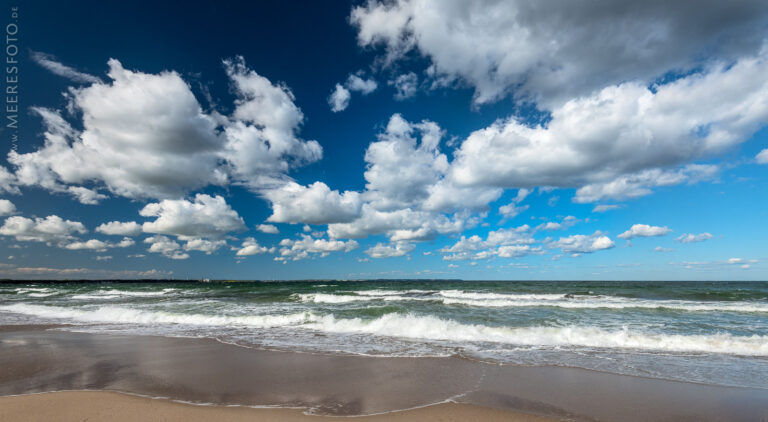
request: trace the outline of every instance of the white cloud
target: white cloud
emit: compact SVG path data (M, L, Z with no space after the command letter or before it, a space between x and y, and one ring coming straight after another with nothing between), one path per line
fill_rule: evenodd
M200 251L205 253L209 255L222 247L226 246L226 241L222 239L216 240L211 240L199 238L187 238L185 243L183 247L185 251Z
M241 57L223 62L236 97L233 115L225 116L217 112L205 113L187 84L178 73L170 71L153 74L127 70L115 59L109 61L109 83L97 81L86 87L69 89L70 110L82 119L83 131L76 130L56 111L40 108L32 108L41 117L46 128L45 145L30 153L21 154L11 151L8 161L16 168L14 185L36 185L55 192L69 192L85 203L92 203L101 199L97 186L89 192L81 184L93 182L101 183L114 194L132 198L177 198L190 191L210 185L241 184L255 190L286 181L286 173L294 167L318 160L323 150L316 141L304 141L296 136L304 117L285 86L276 85L247 68Z
M100 240L95 239L91 239L86 241L78 241L70 243L64 246L64 248L72 250L94 250L100 252L102 252L109 248L109 244Z
M131 246L135 244L135 243L131 238L125 238L117 243L106 242L96 239L92 239L85 241L77 241L69 243L63 246L65 249L74 250L93 250L99 252L105 251L109 248L123 248Z
M757 154L755 158L757 163L762 164L768 164L768 149L764 149L759 153Z
M595 213L601 213L621 208L621 205L611 204L603 204L595 206L592 212Z
M13 214L16 212L16 208L14 204L10 201L5 199L0 199L0 216L5 216Z
M72 235L77 233L82 234L86 233L87 231L82 223L69 220L65 220L55 215L51 215L44 218L36 218L32 219L19 216L8 217L0 229L0 235L7 236L12 236L19 241L34 241L51 243L64 241L72 238Z
M438 147L443 133L437 124L429 121L413 124L405 120L398 113L389 119L385 132L379 135L379 140L370 144L365 155L367 166L364 176L367 183L365 196L377 209L384 210L398 209L425 201L430 195L430 187L436 184L448 168L447 157L440 152ZM420 140L414 137L415 133L420 135Z
M181 251L181 246L177 242L172 240L166 236L152 236L145 239L144 242L151 245L148 251L152 253L159 253L171 259L177 260L181 260L189 258L188 254Z
M284 180L283 173L294 167L319 160L322 155L322 149L318 142L313 140L306 141L296 137L304 118L303 113L295 104L292 92L285 86L272 84L269 80L248 69L242 57L238 57L233 60L225 60L224 65L238 98L235 102L236 108L225 129L226 141L224 156L229 163L230 173L239 181L255 190L274 185L274 179Z
M367 95L375 91L378 86L377 82L373 79L362 79L362 71L357 74L350 74L344 84L337 83L334 88L328 99L328 103L334 113L345 110L349 105L351 98L351 92L359 92L363 95Z
M269 224L260 224L256 226L256 230L264 233L273 234L279 234L279 230L276 226Z
M714 165L705 165L689 164L677 170L671 170L651 169L632 174L620 176L614 180L606 183L599 183L587 185L578 189L573 201L577 203L588 203L606 199L622 200L640 197L652 193L651 188L655 187L676 185L684 182L693 183L714 178L720 168Z
M562 237L551 244L551 248L558 248L567 253L577 254L584 253L589 253L612 248L616 245L610 238L604 235L599 231L597 231L591 235L574 235L566 237Z
M666 227L654 226L643 224L633 224L630 229L616 236L623 239L629 240L635 237L648 237L663 236L667 234L673 230Z
M758 49L763 40L764 24L768 12L758 0L727 6L714 0L705 1L693 11L685 4L671 5L666 3L621 1L590 4L582 2L554 5L550 2L535 2L492 0L466 2L459 0L398 0L394 1L370 1L351 10L350 22L358 29L358 43L362 46L383 45L386 49L385 66L415 50L431 62L427 70L435 86L468 85L475 89L474 102L480 104L498 100L514 89L517 97L554 105L574 96L583 95L609 84L635 79L648 83L672 69L688 70L698 65L704 53L719 55L728 60Z
M536 227L536 231L546 230L544 231L559 230L564 230L569 228L577 224L580 220L572 216L567 216L561 220L563 221L557 222L552 221L543 223Z
M70 186L67 188L67 192L77 199L80 203L90 205L97 205L102 200L107 198L107 196L103 194L97 192L97 191L80 186Z
M129 71L123 68L119 61L113 59L109 61L111 83L95 83L86 88L71 89L70 96L73 107L82 112L84 132L75 131L57 112L41 108L33 109L42 117L47 129L45 146L34 152L25 154L10 153L9 160L17 169L16 173L20 184L41 186L52 190L57 183L80 184L90 180L101 180L112 193L129 197L157 197L178 196L188 189L194 189L210 184L221 184L227 176L217 169L217 152L222 146L215 132L216 121L204 114L188 86L176 72L165 72L155 75Z
M413 97L418 90L418 77L413 71L408 73L399 75L393 80L388 82L388 84L395 87L396 92L394 96L395 100L401 101Z
M520 206L516 206L515 203L510 203L510 204L499 207L499 214L503 215L505 218L510 219L515 217L521 213L529 209L529 205Z
M135 236L141 233L141 225L135 222L126 222L112 221L107 223L104 223L96 227L95 231L105 234L110 235Z
M316 182L306 187L294 182L290 182L277 188L265 191L264 195L272 204L273 213L266 221L273 222L321 224L327 224L351 221L360 215L361 204L360 195L356 192L348 191L340 194L337 190L331 191L329 187L321 182Z
M333 252L337 252L341 251L348 252L357 248L360 245L354 240L345 241L324 239L317 239L307 235L301 235L301 239L283 239L280 243L279 257L274 259L279 261L292 260L298 260L307 258L313 255L324 257Z
M228 233L241 230L245 228L243 220L226 202L222 196L211 196L204 194L197 194L192 202L183 199L179 200L164 200L158 203L147 204L139 213L143 217L157 217L155 221L143 223L142 229L146 233L151 233L190 237L220 237Z
M34 62L55 74L61 76L78 83L100 83L101 81L98 77L78 71L75 69L58 62L54 56L45 53L32 51L31 53L31 57Z
M264 246L259 245L257 241L252 237L247 237L243 242L241 248L237 250L236 255L239 256L249 256L266 253L274 253L275 248L268 248Z
M350 91L354 91L359 92L363 95L367 95L375 91L378 86L377 82L373 79L364 79L357 75L350 74L345 85Z
M330 95L328 99L328 103L331 108L332 112L339 112L344 110L348 107L351 97L350 91L345 88L340 84L336 84L334 89Z
M656 252L664 252L662 253L673 252L674 250L675 249L660 247L662 246L658 246L654 248L655 253Z
M414 244L406 242L397 242L387 245L378 243L374 246L364 252L372 258L386 258L403 256L414 250L415 246Z
M676 238L675 240L681 243L695 243L704 241L715 237L711 234L706 232L699 234L684 234Z
M711 65L703 71L651 89L637 81L609 87L590 95L573 99L552 110L552 118L546 126L529 127L513 118L499 121L486 128L473 132L461 145L452 164L451 175L459 184L504 187L557 186L562 187L599 186L582 188L577 194L578 201L585 202L607 197L635 197L645 193L649 186L666 185L711 176L712 166L689 166L677 171L661 169L720 152L747 139L768 120L768 104L761 100L768 94L768 47L757 56L742 59L730 66L719 64ZM611 183L620 185L612 191L605 192Z
M489 232L485 240L479 236L475 235L468 237L463 236L453 245L449 247L445 247L439 250L444 255L443 260L449 260L486 259L496 255L504 257L521 256L520 254L524 251L528 254L540 251L540 248L534 248L530 247L535 241L531 234L530 226L523 225L516 228L502 229ZM528 248L510 248L510 246L529 246Z
M0 166L0 193L21 194L17 186L17 180L15 175L7 170L4 166Z

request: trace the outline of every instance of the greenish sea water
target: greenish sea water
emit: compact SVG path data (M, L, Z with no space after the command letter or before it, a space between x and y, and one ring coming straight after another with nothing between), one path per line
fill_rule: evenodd
M72 324L66 330L171 336L207 337L245 347L388 356L460 356L488 361L526 365L563 365L625 374L713 384L768 388L768 283L762 282L493 281L325 281L289 282L185 283L161 282L127 283L52 283L0 284L0 324L57 323Z

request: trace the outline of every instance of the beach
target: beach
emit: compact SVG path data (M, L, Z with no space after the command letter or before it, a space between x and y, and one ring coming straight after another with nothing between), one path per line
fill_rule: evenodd
M262 350L226 344L210 339L177 338L63 331L53 326L26 326L4 326L0 334L0 401L0 420L49 420L55 414L57 420L242 420L321 420L325 417L359 417L364 420L510 420L514 421L577 420L656 421L669 420L728 421L760 421L768 417L768 389L706 385L613 374L574 368L503 365L455 357L377 357Z

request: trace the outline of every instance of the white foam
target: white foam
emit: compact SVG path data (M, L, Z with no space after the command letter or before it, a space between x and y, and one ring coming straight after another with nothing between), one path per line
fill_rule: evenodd
M729 312L752 313L768 313L768 303L743 301L733 302L705 302L674 300L649 300L604 296L598 297L584 296L573 298L567 298L561 295L560 299L534 299L523 297L509 297L503 298L485 299L445 298L441 301L447 305L461 305L477 307L555 307L573 309L663 309L693 312Z
M294 294L293 296L303 302L320 303L342 303L359 302L382 301L398 301L421 300L426 300L422 298L409 297L392 295L374 296L343 295L337 294L309 293L307 294Z
M332 315L320 315L310 312L258 315L226 315L186 314L144 310L116 306L86 307L64 307L18 304L0 306L0 310L46 318L63 319L75 322L133 324L150 325L154 328L167 324L219 327L223 329L234 327L285 327L307 329L328 333L353 334L455 342L489 342L523 346L566 348L575 347L676 352L715 353L751 356L768 356L768 335L741 336L722 333L703 335L690 335L650 332L633 329L608 329L591 326L577 326L551 327L543 326L521 327L490 326L464 323L432 316L392 313L373 319L349 318L337 318Z
M308 312L279 315L250 315L238 316L172 313L160 311L148 311L115 306L104 306L96 308L70 308L50 306L23 304L11 304L13 305L0 306L0 310L46 318L73 320L78 322L97 323L157 324L176 324L225 327L234 326L266 327L287 326L304 323L314 319L314 315Z
M510 294L496 293L470 292L455 290L445 290L437 292L437 294L442 297L456 299L485 300L561 300L567 297L563 294Z
M80 294L71 296L72 299L81 300L92 300L113 299L123 297L119 295L97 294Z
M95 292L94 294L105 295L110 295L133 296L162 296L167 294L179 290L174 288L166 288L159 291L131 291L119 290L115 289Z
M57 294L56 292L53 292L49 293L28 293L27 295L31 297L46 297L51 296Z
M686 335L645 333L626 329L610 331L594 327L580 327L576 326L560 327L493 327L481 325L464 324L431 316L421 316L397 314L388 314L373 320L351 319L338 319L330 315L320 317L314 322L309 322L304 326L327 332L367 334L418 339L506 343L525 346L580 347L649 350L680 352L692 352L715 353L760 356L768 356L768 336L735 336L728 334L700 335Z

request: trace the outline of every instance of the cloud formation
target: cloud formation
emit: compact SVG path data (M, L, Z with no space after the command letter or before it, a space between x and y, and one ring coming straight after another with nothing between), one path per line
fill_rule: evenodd
M55 74L66 78L74 82L83 83L100 83L101 79L92 75L78 71L71 67L67 66L56 60L56 58L52 55L40 52L31 51L31 59L36 63L46 69Z
M46 128L44 145L33 152L21 154L11 150L9 161L15 168L16 185L39 186L52 191L68 192L87 204L96 202L104 196L82 185L90 182L102 184L113 194L130 198L172 198L209 185L241 184L253 190L287 182L286 174L291 168L318 160L323 150L316 141L305 141L296 137L304 116L295 104L293 95L286 87L274 84L246 67L244 60L240 57L223 62L236 99L232 116L204 112L188 85L178 73L172 71L150 74L125 69L117 59L109 60L109 82L93 81L90 86L69 89L69 108L81 115L83 130L77 130L56 111L43 108L31 109L41 117Z
M762 44L768 11L760 1L755 0L727 6L715 0L704 1L694 10L683 4L673 5L660 1L635 2L627 1L577 2L523 1L484 0L466 3L460 0L397 0L393 1L370 1L351 10L350 21L358 32L358 44L364 47L381 46L387 51L382 62L390 65L414 52L426 58L431 63L425 71L434 86L468 85L474 89L473 101L477 104L492 102L510 94L552 107L605 86L635 79L648 83L672 69L689 70L700 64L703 53L715 54L729 60L754 52Z
M667 234L673 230L666 227L654 226L643 224L633 224L630 229L616 236L623 239L629 240L635 237L650 237L663 236Z

